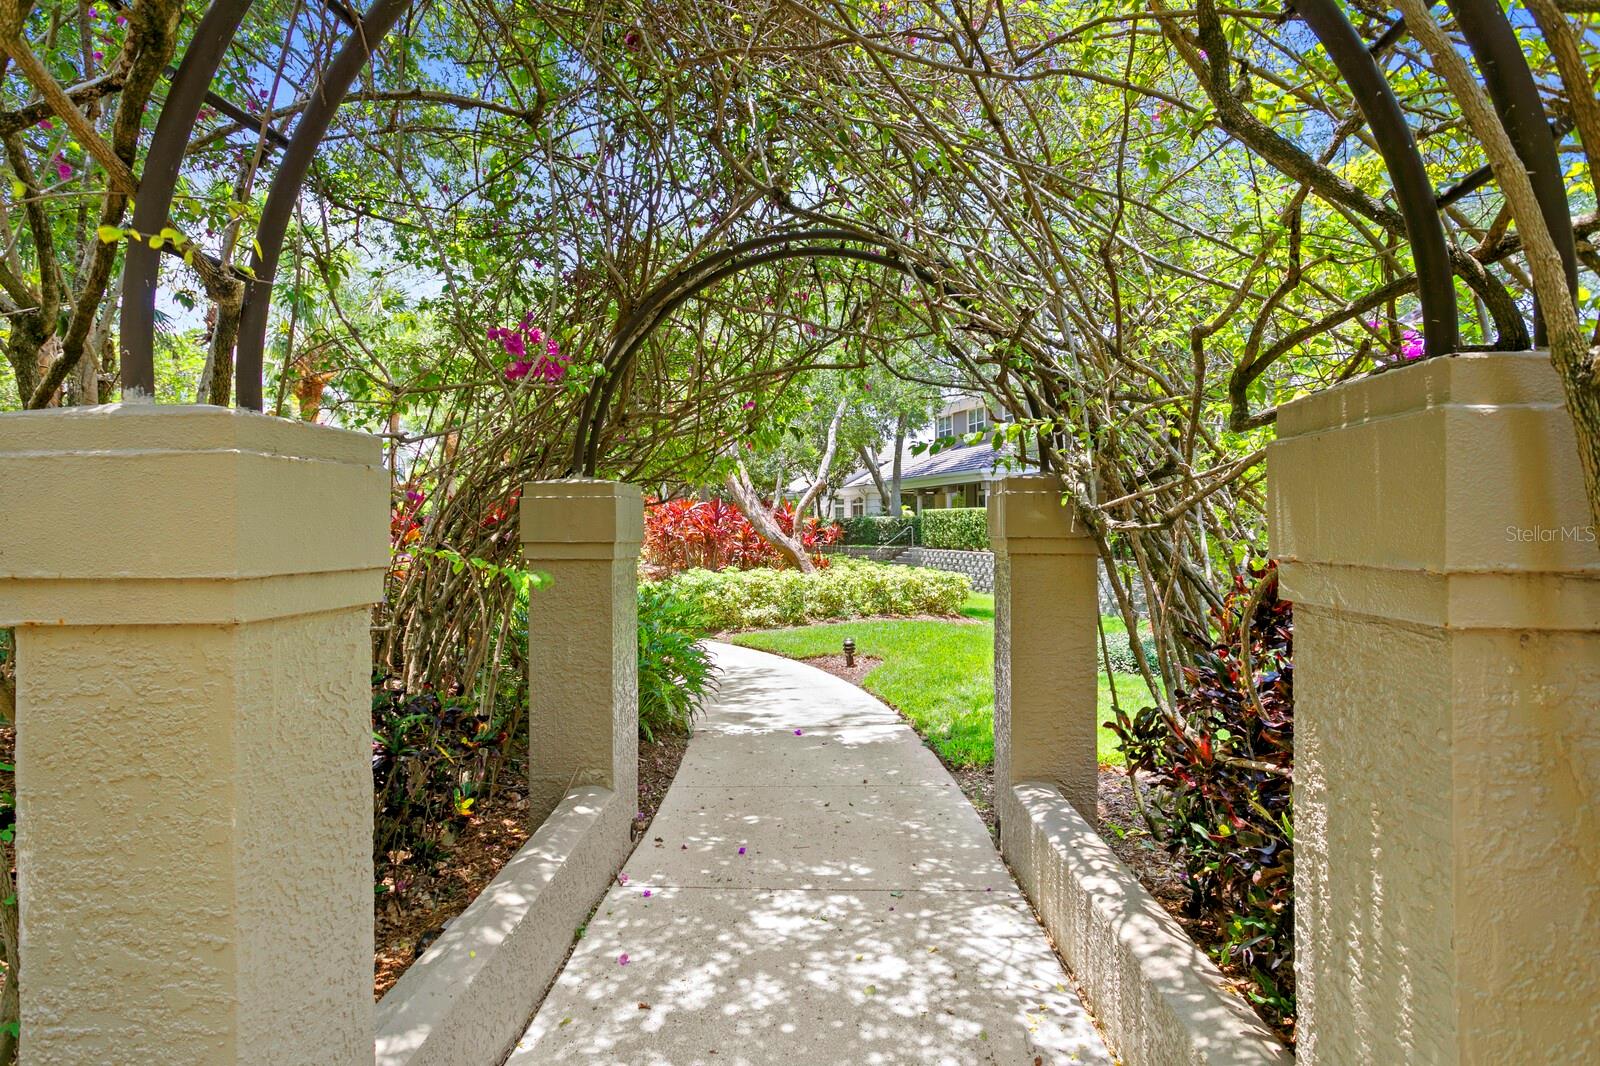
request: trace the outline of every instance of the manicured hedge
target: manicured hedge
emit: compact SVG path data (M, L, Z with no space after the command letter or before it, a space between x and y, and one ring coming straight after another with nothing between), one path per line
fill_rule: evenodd
M919 519L913 517L880 515L865 515L840 519L839 523L844 529L843 543L848 545L869 546L891 544L911 546L912 538L906 535L907 527L916 528Z
M1127 633L1123 631L1114 631L1105 633L1105 652L1112 671L1117 673L1132 674L1138 673L1138 664ZM1144 636L1141 641L1147 661L1153 670L1157 668L1157 655L1153 639Z
M957 508L925 510L921 515L920 542L925 547L960 550L986 550L990 549L987 508Z
M793 626L828 620L867 616L954 615L970 591L970 581L966 575L834 557L830 565L807 575L795 570L756 569L741 571L690 570L660 582L704 632Z

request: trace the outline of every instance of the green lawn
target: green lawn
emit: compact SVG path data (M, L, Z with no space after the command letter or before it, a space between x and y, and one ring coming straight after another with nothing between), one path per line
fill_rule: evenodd
M993 762L993 596L974 592L962 606L963 621L877 619L737 634L733 642L799 659L838 653L846 636L855 640L859 654L884 660L864 680L864 688L905 713L919 733L951 765L985 767ZM1141 678L1115 674L1118 698L1125 708L1149 697ZM1099 760L1107 765L1122 763L1113 734L1099 727ZM1111 717L1110 682L1101 673L1098 722Z

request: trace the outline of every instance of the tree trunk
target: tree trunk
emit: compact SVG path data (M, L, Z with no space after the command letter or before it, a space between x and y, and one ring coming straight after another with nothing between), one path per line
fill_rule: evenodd
M217 406L230 406L233 382L233 351L238 334L245 285L230 278L230 283L220 295L217 301L217 316L207 362L210 373L204 402Z
M890 490L883 480L879 465L864 445L858 448L859 457L870 474L880 496L882 513L886 515L895 515L895 511L891 509L891 497Z
M772 512L762 502L743 463L739 461L734 472L729 474L725 483L735 506L757 532L798 569L805 573L813 572L815 567L797 537L792 537L783 533ZM797 519L801 512L796 508Z
M893 503L893 515L899 518L903 506L901 485L902 475L902 454L908 429L906 416L902 414L897 420L892 463L890 497Z

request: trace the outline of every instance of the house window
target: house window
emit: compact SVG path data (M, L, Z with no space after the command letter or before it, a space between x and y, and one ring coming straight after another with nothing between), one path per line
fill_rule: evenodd
M837 519L843 519L846 514L846 508L845 501L841 498L836 497L833 502L832 510L833 516Z
M851 512L852 516L859 517L864 515L865 511L865 502L863 497L856 497L851 502Z
M989 425L989 419L988 412L981 408L967 412L967 427L966 432L970 433L986 430Z
M980 482L974 486L974 506L979 507L986 507L988 500L988 482Z
M941 438L952 436L955 432L953 425L953 420L951 416L941 416L937 418L936 427L936 435Z

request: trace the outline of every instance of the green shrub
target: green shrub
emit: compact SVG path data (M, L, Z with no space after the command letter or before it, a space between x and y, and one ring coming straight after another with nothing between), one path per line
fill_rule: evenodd
M1137 660L1132 648L1128 633L1124 631L1107 631L1105 635L1105 649L1112 673L1137 674L1139 670ZM1153 639L1144 636L1140 642L1147 660L1153 669L1157 669L1157 655Z
M987 508L950 508L924 511L921 516L920 543L929 548L961 550L986 550L990 548Z
M1128 770L1148 783L1146 815L1155 838L1183 865L1190 896L1186 910L1220 930L1222 959L1249 974L1256 987L1248 993L1271 1021L1287 1022L1295 1013L1292 784L1293 778L1293 604L1278 598L1277 572L1271 563L1251 569L1252 586L1242 574L1211 618L1211 644L1185 672L1170 715L1155 707L1119 711L1107 725L1118 735Z
M842 519L839 523L844 530L842 543L849 545L872 546L887 544L903 544L909 546L913 538L906 533L908 527L914 530L918 524L918 519L914 517L879 515L864 515Z
M807 575L795 570L756 569L744 571L689 570L655 585L676 600L699 631L708 632L797 626L819 621L867 616L954 615L970 591L970 581L965 575L835 557L831 565Z
M638 589L638 668L639 732L647 740L654 740L657 733L689 733L693 718L713 683L714 668L708 651L697 642L698 632L693 614L687 605L673 596L663 583L644 583Z

